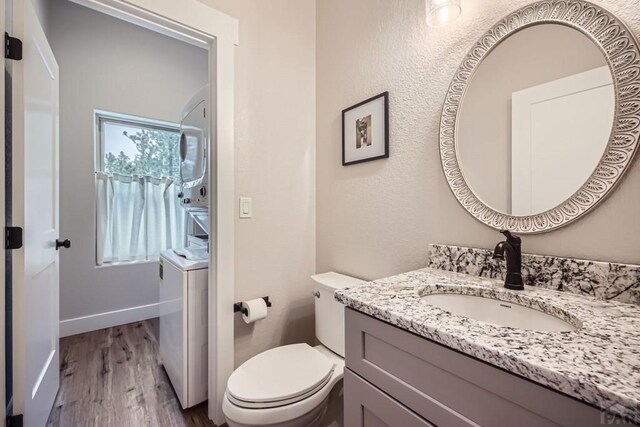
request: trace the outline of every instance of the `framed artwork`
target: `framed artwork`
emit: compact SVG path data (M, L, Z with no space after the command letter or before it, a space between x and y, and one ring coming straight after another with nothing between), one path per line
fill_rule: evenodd
M388 97L388 92L384 92L342 111L342 162L343 166L389 157Z

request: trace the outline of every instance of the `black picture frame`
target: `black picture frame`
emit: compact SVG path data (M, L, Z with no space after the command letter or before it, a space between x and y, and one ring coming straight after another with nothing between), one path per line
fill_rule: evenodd
M342 111L342 165L344 166L371 161L390 157L389 156L389 92L387 91L372 97L352 106L347 108ZM346 158L345 146L346 140L345 136L346 128L346 114L352 110L373 102L381 98L384 98L384 154L367 158L349 161Z

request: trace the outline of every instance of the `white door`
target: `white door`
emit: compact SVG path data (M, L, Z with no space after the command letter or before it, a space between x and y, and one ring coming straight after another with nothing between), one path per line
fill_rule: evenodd
M4 245L0 245L0 304L2 315L0 315L0 426L4 427L6 418L6 382L5 371L6 367L5 362L5 314L3 310L6 308L5 301L5 252ZM5 166L5 141L3 137L0 137L0 230L3 230L5 226ZM0 111L4 112L0 114L0 135L5 136L5 131L4 115L5 107L5 74L3 69L0 73ZM0 0L0 34L4 34L6 30L6 5L4 0Z
M595 169L605 150L612 128L615 102L612 78L608 67L604 66L539 85L512 94L512 215L527 215L543 212L556 206L568 199L585 182Z
M26 427L41 427L45 425L59 386L59 254L55 247L59 229L58 110L58 66L30 0L14 0L13 15L14 35L23 41L23 60L13 63L14 97L14 175L14 219L24 230L24 247L14 253L14 414L23 414Z

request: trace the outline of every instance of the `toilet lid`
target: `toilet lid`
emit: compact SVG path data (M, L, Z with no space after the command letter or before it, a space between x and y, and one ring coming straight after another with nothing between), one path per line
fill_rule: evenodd
M268 350L254 357L243 364L232 373L227 384L227 394L234 401L238 403L258 404L263 407L294 403L307 397L321 388L329 379L335 366L334 362L307 344L293 344Z

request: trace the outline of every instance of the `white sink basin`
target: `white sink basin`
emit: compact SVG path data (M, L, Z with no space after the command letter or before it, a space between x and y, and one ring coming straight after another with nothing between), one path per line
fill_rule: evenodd
M421 297L425 302L450 313L499 326L546 332L555 332L574 331L578 328L567 322L554 316L535 309L512 303L484 297L449 293L434 293Z

